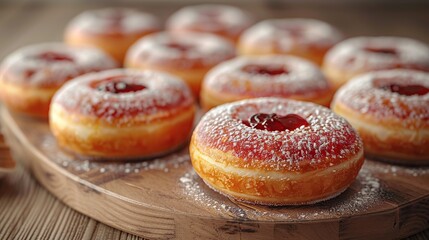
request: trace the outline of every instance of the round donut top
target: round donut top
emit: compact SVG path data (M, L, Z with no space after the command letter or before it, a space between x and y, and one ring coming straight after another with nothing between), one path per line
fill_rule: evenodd
M213 68L206 76L203 83L204 87L208 89L213 89L222 92L253 97L286 97L294 95L299 95L305 97L310 97L330 90L330 86L322 73L317 66L309 61L297 57L276 55L260 56L256 57L242 56L233 59L222 63Z
M369 73L355 78L350 81L339 90L335 96L334 101L340 103L344 104L350 108L368 116L372 116L381 122L384 120L388 122L393 122L411 129L429 125L429 73L411 70L406 70L399 69L395 70L388 70Z
M230 42L214 35L203 33L193 33L179 34L164 32L149 35L141 39L131 47L127 54L126 62L134 63L143 62L147 64L152 64L158 66L173 66L187 69L189 68L210 67L235 56L235 48Z
M290 19L272 19L264 20L256 24L245 31L240 38L240 44L256 46L263 44L266 48L267 45L280 51L288 52L297 47L304 48L329 48L342 40L342 34L332 26L327 23L313 19L307 19L294 18Z
M14 84L51 88L56 88L60 86L66 81L78 76L86 73L115 68L119 65L113 59L103 52L95 48L85 47L76 47L70 46L60 43L43 43L20 48L5 58L1 66L0 75L0 80Z
M118 69L114 69L91 74L87 74L65 84L57 93L53 99L53 104L58 104L67 111L73 114L77 114L76 119L79 120L79 115L89 117L95 121L99 121L114 126L132 126L130 125L156 121L158 119L167 118L184 109L193 106L193 97L188 87L180 80L175 77L164 73L151 71L141 71Z
M361 140L353 128L345 120L326 108L315 104L277 98L260 98L240 101L220 106L209 111L202 119L194 132L194 137L202 147L207 147L230 153L236 157L236 162L228 162L233 166L249 168L260 168L268 171L291 172L303 172L330 167L341 163L361 152L363 147ZM304 125L292 131L270 131L251 128L242 122L258 113L274 113L280 116L291 114L297 114L308 122L309 126Z
M77 30L87 33L111 35L131 34L135 34L158 31L161 29L161 25L158 19L154 15L133 9L123 8L106 8L102 9L85 11L73 18L67 27L68 31Z
M357 37L345 40L337 45L329 51L325 57L324 61L326 65L332 65L338 68L353 71L366 72L374 70L381 70L399 68L403 68L427 71L429 71L429 47L423 43L412 39L399 37Z
M226 5L208 4L204 4L202 5L197 5L185 7L179 10L170 17L167 22L167 29L172 30L182 30L213 33L218 34L225 33L231 36L238 36L240 33L251 25L253 21L249 14L238 8Z

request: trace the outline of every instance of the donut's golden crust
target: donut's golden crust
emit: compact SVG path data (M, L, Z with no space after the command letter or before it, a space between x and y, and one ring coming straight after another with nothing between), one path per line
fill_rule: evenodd
M142 37L149 34L156 32L158 30L154 30L131 34L125 35L116 35L112 36L106 35L96 35L87 33L79 30L72 28L66 32L64 37L66 43L72 46L78 46L93 47L95 46L101 49L107 53L113 58L121 64L124 60L125 56L128 49L132 44Z
M235 101L261 97L278 97L296 100L316 103L328 107L334 94L334 90L327 81L323 74L317 66L304 59L290 56L273 55L271 56L240 56L222 63L213 68L205 77L202 86L200 97L203 109L208 110L216 106ZM245 67L262 67L263 68L280 67L286 69L287 73L273 75L252 73L246 72Z
M125 63L126 67L129 68L145 70L150 70L166 72L173 75L178 77L186 82L186 83L190 88L194 96L198 97L201 90L201 83L206 73L210 70L212 66L208 67L194 68L190 70L188 69L184 69L179 66L174 67L170 66L157 65L141 62L134 62L130 61Z
M198 99L200 95L201 84L207 72L216 65L235 56L235 48L231 43L221 38L211 34L201 33L185 33L181 34L164 32L164 33L153 34L143 38L131 47L126 56L125 65L129 68L151 70L167 72L182 79L192 90L194 97Z
M329 50L324 58L322 68L327 78L335 89L337 89L356 76L373 71L395 69L411 69L429 72L429 47L423 43L412 39L397 37L356 37L342 41ZM393 51L393 54L376 54L379 49L381 53L385 50L389 51ZM366 49L374 49L369 51Z
M339 117L326 108L314 104L278 98L261 98L241 101L220 106L211 110L201 119L192 136L190 146L190 157L195 170L204 181L212 188L221 193L240 201L266 205L296 205L314 203L334 197L346 189L355 179L364 161L362 141L354 130L343 118ZM281 116L287 113L295 113L309 120L309 126L297 128L291 131L269 131L256 129L245 125L242 121L248 117L260 112L267 113L275 113Z
M195 112L194 100L188 87L178 79L170 75L159 72L116 69L82 76L68 83L56 93L52 102L49 117L51 129L61 147L77 154L92 158L96 160L117 160L145 158L161 155L171 151L182 145L188 140L193 124ZM125 85L125 92L117 92L118 82ZM108 90L99 88L106 85L111 86ZM139 86L144 88L135 90L132 86Z
M259 22L245 31L241 36L238 45L238 53L241 55L263 55L284 54L297 56L311 61L319 65L322 64L325 53L333 46L342 39L341 33L329 24L313 19L298 19L270 19Z
M104 160L128 159L161 155L179 147L185 143L192 128L195 109L193 105L186 108L173 111L175 114L166 114L170 116L144 124L134 124L131 118L128 126L120 127L115 127L111 124L107 124L92 117L84 116L66 111L59 105L53 104L51 108L50 127L60 146L66 149L81 155L90 156L96 159L99 158Z
M241 95L239 96L234 94L230 94L223 92L222 93L214 91L208 88L202 88L200 96L200 101L201 105L205 111L207 111L217 106L228 103L245 99L255 98L255 96L249 95ZM334 94L334 89L327 89L327 90L316 93L311 97L305 97L298 95L291 95L287 97L289 99L312 102L321 105L328 107L330 104Z
M49 110L49 106L50 100L58 88L36 88L29 86L25 86L17 85L5 82L0 79L0 98L5 105L10 109L14 111L19 113L23 113L26 115L39 118L47 118Z
M243 159L238 159L231 154L216 149L212 149L199 146L195 134L191 141L190 148L191 159L195 170L199 175L209 186L222 193L237 200L247 202L265 205L299 205L319 202L334 197L344 191L355 179L364 161L363 152L359 154L347 161L330 168L302 173L298 173L285 171L281 173L277 172L271 172L262 168L249 168L242 166L231 166L230 163L247 162Z
M348 120L353 127L358 131L363 140L366 154L377 159L399 163L413 165L429 164L429 123L428 119L429 115L429 93L422 95L403 95L383 88L392 84L396 84L405 86L412 85L423 86L429 89L429 74L423 72L408 70L399 70L393 70L379 71L362 75L353 79L337 91L331 106L334 112Z
M337 100L332 107L333 111L347 119L350 123L359 133L364 142L365 154L378 159L398 163L416 165L429 164L429 148L424 146L429 146L429 123L418 130L412 130L402 125L400 120L392 118L379 119L369 113L363 114L348 107Z
M51 100L57 90L65 83L71 79L84 74L117 67L117 63L111 58L103 52L94 48L84 48L72 47L59 43L44 43L40 44L27 46L17 50L5 58L0 68L0 98L7 107L12 110L28 116L40 118L48 118L49 106Z
M303 47L299 44L292 44L290 48L292 49L286 54L303 58L311 61L319 65L322 65L324 56L329 49L328 47L322 48L318 48L314 47L314 48ZM267 55L272 55L285 54L284 51L274 46L271 48L266 48L264 44L255 45L257 44L250 44L242 43L238 45L237 50L239 55L252 55L256 56Z

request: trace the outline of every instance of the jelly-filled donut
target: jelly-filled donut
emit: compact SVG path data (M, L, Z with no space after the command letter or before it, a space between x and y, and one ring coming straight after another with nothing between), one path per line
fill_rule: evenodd
M191 89L197 98L200 92L201 84L205 74L214 66L223 61L233 58L235 55L235 48L231 43L221 38L211 34L199 33L194 33L178 34L165 32L163 33L157 33L143 38L133 45L128 52L126 59L126 66L130 68L145 69L161 71L167 72L179 77L185 81Z
M201 5L188 6L179 10L170 17L167 21L167 30L174 32L197 32L212 33L229 40L235 43L238 39L241 33L253 23L253 19L249 14L238 8L226 5L210 4L203 4Z
M210 71L206 76L203 82L201 97L201 104L205 110L226 103L243 99L263 97L279 97L312 102L327 106L328 107L334 92L318 67L309 61L297 57L277 55L271 55L269 56L243 56L221 63Z
M423 43L412 39L399 37L355 37L344 41L338 44L334 47L326 54L323 65L323 70L329 80L336 89L354 77L363 73L379 70L398 69L398 68L418 70L429 72L429 47Z
M366 74L355 78L338 90L332 105L333 111L347 119L350 123L359 133L364 143L366 154L378 159L406 164L429 164L429 73L411 70L398 70L380 71Z
M313 19L301 19L270 19L262 21L251 27L244 32L240 38L238 46L238 53L244 55L259 55L282 54L288 54L293 55L311 60L317 64L321 65L325 54L329 49L337 43L342 40L342 34L332 26L327 23Z
M127 8L104 8L106 9L91 10L83 12L70 21L65 32L65 42L71 45L80 46L94 46L102 49L115 58L118 62L122 63L128 48L136 41L140 38L148 34L159 31L161 27L159 20L151 14Z
M226 104L213 109L204 115L194 131L190 146L190 156L195 170L204 181L213 189L227 196L240 201L265 205L294 205L315 203L337 196L347 188L355 179L364 161L362 140L346 120L336 115L327 108L310 103L278 98L258 98Z
M26 115L36 117L47 118L51 99L55 92L67 81L82 74L115 68L117 67L117 63L109 56L98 49L85 47L73 47L58 43L45 43L28 46L17 50L5 58L0 67L0 98L8 108Z
M50 112L50 127L60 146L77 154L91 157L95 159L111 160L137 158L145 158L163 154L176 149L187 141L193 124L195 108L191 92L187 86L180 80L167 74L149 71L111 70L82 76L68 83L57 92L53 99Z

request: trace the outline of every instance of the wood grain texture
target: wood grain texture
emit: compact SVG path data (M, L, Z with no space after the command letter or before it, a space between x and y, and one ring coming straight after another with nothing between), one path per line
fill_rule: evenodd
M64 152L57 146L46 122L27 119L3 109L0 115L13 150L22 154L22 159L30 160L29 164L39 182L59 199L76 210L108 225L149 239L239 239L243 238L256 239L372 239L406 237L428 228L429 222L429 168L412 168L395 166L383 163L367 161L357 179L347 191L335 199L309 206L283 207L267 207L237 203L209 189L193 171L186 148L170 155L153 160L139 162L115 163L91 162Z

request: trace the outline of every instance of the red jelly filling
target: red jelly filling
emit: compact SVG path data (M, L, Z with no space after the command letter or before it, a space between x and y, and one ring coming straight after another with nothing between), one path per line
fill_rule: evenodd
M382 48L370 47L366 47L364 50L368 52L380 54L391 55L397 55L397 51L393 48L384 48L380 47Z
M170 48L180 51L184 52L189 50L193 47L192 46L183 44L181 43L173 43L175 42L166 44L167 47Z
M36 57L39 59L43 60L47 62L51 62L62 61L73 62L74 60L69 55L53 52L47 52L40 54Z
M392 85L383 86L382 89L391 91L399 94L408 96L417 95L424 95L428 93L429 93L429 88L419 85L406 85L390 84Z
M285 67L278 65L265 65L267 66L261 65L248 65L242 68L243 71L251 74L268 75L274 76L277 75L284 74L288 74L289 72Z
M146 86L138 84L130 83L127 82L119 79L114 79L116 80L105 82L103 82L96 87L98 91L111 92L109 93L117 94L135 92L143 90L147 88Z
M288 130L292 131L303 126L309 126L309 123L305 119L300 116L296 114L289 114L285 116L279 116L273 113L274 114L257 113L249 118L248 120L243 120L242 123L252 128L255 128L260 130L275 131L283 131Z

